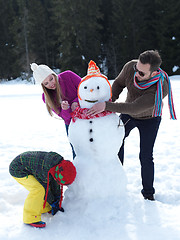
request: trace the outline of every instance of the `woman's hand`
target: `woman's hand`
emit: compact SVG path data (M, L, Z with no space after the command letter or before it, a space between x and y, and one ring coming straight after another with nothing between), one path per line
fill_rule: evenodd
M61 107L63 110L67 110L69 108L69 104L68 101L62 101L61 106Z
M73 102L71 106L71 110L73 111L80 105L76 102Z

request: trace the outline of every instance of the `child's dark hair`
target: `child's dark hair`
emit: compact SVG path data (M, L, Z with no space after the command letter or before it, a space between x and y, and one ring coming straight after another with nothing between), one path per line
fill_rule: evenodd
M143 64L150 64L150 71L152 72L157 70L160 66L162 62L162 60L160 56L158 51L156 50L148 50L144 52L139 55L139 61Z

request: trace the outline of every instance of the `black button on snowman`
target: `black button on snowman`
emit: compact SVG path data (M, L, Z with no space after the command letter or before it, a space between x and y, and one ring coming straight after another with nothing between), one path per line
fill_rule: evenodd
M88 140L91 142L93 142L93 138L92 137ZM93 130L91 128L89 131L91 135L93 131ZM89 120L90 124L94 123L90 120L90 122Z

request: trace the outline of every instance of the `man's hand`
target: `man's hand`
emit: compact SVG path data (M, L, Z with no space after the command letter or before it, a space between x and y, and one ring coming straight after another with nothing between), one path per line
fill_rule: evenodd
M101 103L97 103L87 111L87 115L93 115L103 112L105 110L106 104L105 102L99 102Z

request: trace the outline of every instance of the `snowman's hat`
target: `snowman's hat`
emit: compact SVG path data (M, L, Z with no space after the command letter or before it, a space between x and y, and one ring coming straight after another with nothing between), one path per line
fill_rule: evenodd
M91 60L88 65L87 75L86 76L82 78L82 81L86 80L92 77L102 77L106 79L108 81L107 77L104 75L100 73L100 70L97 66L95 62Z
M100 73L100 70L94 61L91 60L88 65L87 75L84 77L82 79L79 85L80 86L81 83L91 78L95 77L99 77L104 78L107 82L110 88L111 96L112 98L112 90L110 82L109 82L107 77L104 75ZM79 87L78 88L78 98L80 98L81 99L79 95Z

